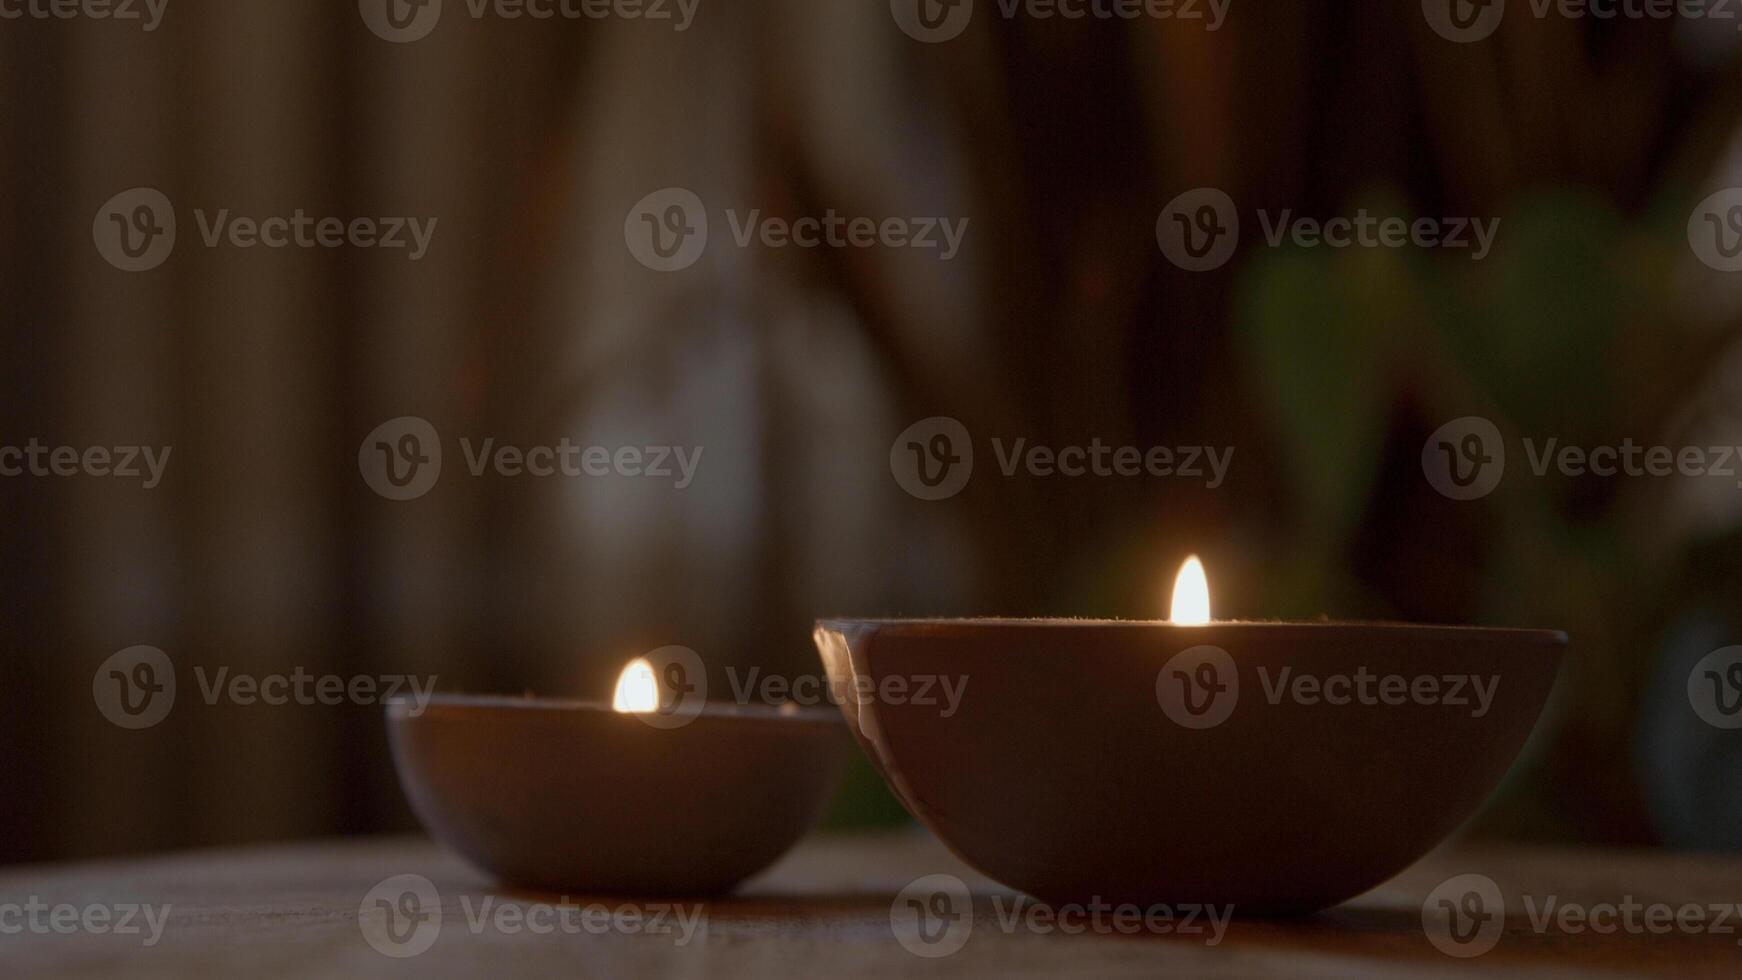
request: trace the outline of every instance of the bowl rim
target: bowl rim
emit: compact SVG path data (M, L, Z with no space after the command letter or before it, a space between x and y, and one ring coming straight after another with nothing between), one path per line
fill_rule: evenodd
M564 714L634 718L632 713L618 712L603 700L491 694L442 693L429 696L421 713L412 714L416 699L402 696L384 701L384 711L391 721L416 720L438 710L445 715L488 714ZM706 701L692 722L729 720L737 723L794 725L840 728L846 723L835 705L794 705L788 710L780 706L761 704L741 704L730 701ZM651 730L666 730L648 725Z
M1319 632L1360 632L1398 637L1421 636L1470 636L1564 647L1569 642L1567 634L1561 630L1463 625L1422 624L1388 621L1354 621L1218 620L1199 625L1176 624L1168 620L1132 620L1052 617L874 618L828 617L816 620L815 629L828 630L870 629L904 635L933 635L947 630L992 631L1019 629L1096 629L1223 632L1228 631L1257 633L1304 629Z

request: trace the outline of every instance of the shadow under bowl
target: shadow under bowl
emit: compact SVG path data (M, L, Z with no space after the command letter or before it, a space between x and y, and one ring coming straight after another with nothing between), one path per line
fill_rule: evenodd
M907 808L966 862L995 880L1049 902L1232 905L1236 915L1299 914L1335 905L1382 883L1421 857L1471 816L1499 784L1528 739L1554 684L1566 638L1559 632L1377 624L1100 622L1076 620L819 621L814 637L835 688L859 693L840 705L859 742ZM918 696L958 683L959 702Z
M846 747L838 715L832 708L784 711L766 707L709 706L679 726L662 728L599 703L528 699L448 696L434 698L421 714L403 701L387 706L388 733L400 782L418 819L436 840L504 883L547 892L631 896L707 895L723 893L774 862L814 825L837 780Z

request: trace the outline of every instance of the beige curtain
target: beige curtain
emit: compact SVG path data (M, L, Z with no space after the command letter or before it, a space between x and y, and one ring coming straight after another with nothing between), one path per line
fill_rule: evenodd
M174 0L152 34L115 23L33 23L0 32L8 92L0 170L7 178L8 439L173 446L168 479L151 493L114 481L8 482L7 737L15 746L0 857L46 857L404 826L376 708L206 705L196 672L439 675L441 688L600 696L628 656L667 642L696 647L711 664L810 670L807 619L823 611L947 608L967 580L950 520L894 493L884 460L902 410L855 311L818 283L814 256L768 256L728 246L685 276L660 276L633 263L621 232L630 205L661 186L689 186L719 210L780 207L777 161L758 151L771 126L822 126L835 200L900 214L928 139L866 140L848 120L893 117L892 42L857 13L794 2L712 10L683 35L643 23L474 21L455 3L429 38L399 46L375 38L348 4ZM702 446L698 481L684 492L627 480L510 481L466 475L459 437L507 442ZM206 247L195 214L283 215L300 208L310 215L437 217L434 247L420 263L388 250ZM868 274L909 277L898 315L942 386L977 381L962 326L973 321L971 292L899 255ZM435 493L395 504L370 493L357 473L357 444L378 423L403 414L430 419L450 456ZM177 707L161 726L132 733L109 725L92 705L91 674L108 655L137 643L161 647L177 665ZM92 216L117 191L157 187L177 207L178 247L162 268L130 275L107 265L91 243ZM773 104L797 118L771 120L757 92L822 62L855 67L845 85L785 92ZM825 39L824 45L750 43L779 17ZM956 190L936 181L922 187L922 208L960 210Z

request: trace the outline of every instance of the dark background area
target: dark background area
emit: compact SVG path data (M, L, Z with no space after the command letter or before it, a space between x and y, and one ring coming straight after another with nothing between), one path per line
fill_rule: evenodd
M1177 21L1040 21L980 14L955 41L927 46L901 33L883 1L705 0L688 32L636 21L474 21L454 7L426 40L389 45L364 27L355 4L172 0L159 30L88 21L0 23L0 444L173 445L169 479L156 491L107 480L0 479L0 860L19 861L409 827L376 708L202 705L188 670L440 675L440 689L603 697L626 659L665 643L695 647L711 666L811 672L810 620L824 614L1163 616L1173 572L1189 551L1206 557L1219 617L1375 619L1564 628L1574 640L1554 706L1481 831L1507 835L1705 848L1742 846L1742 754L1732 732L1687 727L1684 683L1691 660L1737 639L1742 493L1730 481L1510 476L1493 496L1468 504L1442 498L1422 477L1421 446L1446 421L1481 414L1509 435L1595 444L1735 445L1742 440L1742 280L1706 269L1688 247L1689 209L1742 179L1735 24L1538 19L1519 3L1489 40L1455 45L1431 32L1416 3L1363 9L1323 1L1234 5L1220 31ZM434 493L408 504L381 500L358 478L357 444L382 420L423 416L448 438L706 446L701 478L689 490L607 481L470 479L455 460ZM1030 442L1236 446L1230 481L977 479L947 503L915 501L890 478L889 442L913 421L939 415ZM951 262L907 249L713 249L681 275L647 271L624 248L623 217L644 194L690 187L715 210L969 217L967 247ZM381 251L202 248L193 209L440 217L434 249L420 263ZM1385 215L1501 218L1495 252L1269 248L1253 216L1260 208L1325 218L1364 207ZM182 235L173 258L151 273L121 273L92 247L92 215L118 191L158 187L177 204ZM135 643L162 647L181 671L182 699L162 726L123 732L93 708L91 672ZM1236 260L1209 274L1180 271L1156 247L1156 216L1178 193L1206 185L1228 192L1247 226ZM837 823L891 820L898 814L867 770L843 792Z

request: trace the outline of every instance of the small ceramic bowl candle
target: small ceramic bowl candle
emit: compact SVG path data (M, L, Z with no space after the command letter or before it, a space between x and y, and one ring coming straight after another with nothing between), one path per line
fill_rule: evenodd
M1232 904L1237 915L1287 914L1326 908L1378 885L1418 859L1468 818L1496 787L1520 752L1550 694L1566 637L1559 632L1376 624L1211 622L1201 566L1181 574L1173 620L1165 622L1050 620L821 621L814 636L833 684L870 693L841 706L860 743L908 809L969 864L1007 885L1053 903ZM930 677L961 691L952 707L884 693L917 691Z
M506 884L554 892L623 896L700 895L723 893L776 860L813 826L835 783L846 746L835 709L699 703L673 714L651 666L639 659L624 670L613 703L486 697L436 697L419 713L415 705L397 701L386 708L390 742L402 785L416 815L435 839Z

